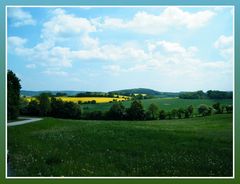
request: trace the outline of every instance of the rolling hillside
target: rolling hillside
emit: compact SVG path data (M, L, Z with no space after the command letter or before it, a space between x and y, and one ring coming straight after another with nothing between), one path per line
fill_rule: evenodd
M135 88L131 89L126 89L122 90L110 91L110 92L121 95L139 94L145 94L154 96L163 97L177 97L179 93L175 92L160 92L152 89L144 88Z

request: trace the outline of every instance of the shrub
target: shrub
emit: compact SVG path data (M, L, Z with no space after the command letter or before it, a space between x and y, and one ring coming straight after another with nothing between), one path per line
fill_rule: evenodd
M27 114L33 116L39 116L40 114L40 107L37 101L35 100L31 100L28 105L27 108Z
M160 110L159 113L159 119L161 120L166 119L166 114L164 110Z
M192 105L191 105L187 107L188 115L190 116L194 115L193 114L194 109ZM185 116L186 118L186 114L185 112Z
M183 108L179 108L177 111L177 116L180 120L183 116L184 114L184 109Z
M176 118L177 114L178 111L176 109L172 109L171 114L171 116L174 120Z
M209 114L209 107L207 105L203 104L198 107L198 112L201 116L205 116Z
M91 112L85 112L82 117L83 119L96 120L100 120L105 119L104 116L103 112L101 111L95 111Z
M228 113L232 113L233 111L233 106L231 105L227 105L226 108L226 112Z
M223 113L223 111L219 102L216 103L211 106L216 110L216 113L219 114Z

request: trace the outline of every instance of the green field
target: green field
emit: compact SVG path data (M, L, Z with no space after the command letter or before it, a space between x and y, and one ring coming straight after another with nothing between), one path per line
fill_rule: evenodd
M200 117L188 119L153 121L97 121L75 120L65 120L50 118L46 118L41 121L24 125L12 127L8 127L8 145L10 164L10 168L12 175L21 176L232 176L232 114L222 114L205 117Z
M196 112L196 108L201 104L211 105L217 102L220 102L221 104L228 105L232 104L232 99L222 99L218 100L210 99L189 99L171 98L152 98L154 99L149 99L141 100L142 103L145 109L147 109L150 104L153 103L157 105L161 110L170 111L175 108L186 108L190 105L193 105L195 109L195 113ZM82 104L81 106L83 111L105 111L109 110L112 105L112 103L104 103L100 104ZM126 107L130 107L132 101L125 101L121 103Z

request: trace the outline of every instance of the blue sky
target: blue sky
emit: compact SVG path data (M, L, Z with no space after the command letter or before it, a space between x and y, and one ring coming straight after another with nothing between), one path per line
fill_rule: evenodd
M17 7L8 7L7 21L8 51L8 68L14 71L21 80L22 89L29 90L70 90L93 91L106 91L131 88L150 88L161 91L189 91L214 89L219 90L233 90L233 7L164 7L82 7L67 8L61 7L35 8Z

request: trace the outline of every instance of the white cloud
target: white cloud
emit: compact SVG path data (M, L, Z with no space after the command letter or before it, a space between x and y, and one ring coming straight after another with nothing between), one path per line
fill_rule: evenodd
M211 77L215 71L232 72L232 64L222 61L204 61L196 57L195 53L199 50L194 46L186 47L177 42L171 42L166 40L146 41L142 43L123 43L119 44L101 43L98 39L91 36L91 33L97 31L102 25L100 19L89 20L85 18L77 17L71 14L67 14L63 9L55 9L51 14L50 19L43 24L41 38L41 42L32 47L26 47L26 39L18 37L8 37L8 44L15 54L24 57L32 63L25 66L28 68L34 68L40 65L46 68L43 73L50 76L69 77L72 75L64 71L66 67L73 67L75 62L83 62L87 60L94 60L102 63L102 69L112 75L117 75L132 72L144 72L153 71L170 78L181 77L187 79L199 80L207 72ZM152 15L144 12L140 12L134 16L132 20L126 22L120 19L105 18L104 22L105 26L109 26L127 28L150 34L155 34L166 30L174 26L183 26L190 29L200 27L207 23L214 14L207 10L194 13L188 13L177 7L171 7L166 9L159 15ZM225 36L221 36L214 45L216 48L221 50L223 54L230 52L231 39ZM80 47L76 48L66 45L66 41L72 44L78 43Z
M8 38L8 46L11 47L23 47L24 45L27 41L28 40L17 36L11 36L9 37Z
M36 68L36 65L34 64L28 64L27 63L26 68L32 69Z
M52 15L51 19L43 24L43 30L42 28L41 38L48 41L50 43L60 42L65 41L71 37L76 38L76 36L80 36L83 34L87 34L91 32L95 32L96 30L95 26L91 23L88 19L80 17L77 17L71 14L67 14L63 9L56 9L51 12Z
M221 35L214 44L215 48L222 49L222 48L231 47L233 43L233 38L234 37L230 36Z
M91 38L89 35L86 34L82 36L81 41L84 47L87 48L97 48L99 44L99 43L98 39Z
M50 68L52 69L48 69L43 72L43 73L48 75L51 76L64 76L64 77L68 76L68 73L63 71L59 70L59 68Z
M36 21L32 18L32 16L29 12L25 11L21 8L13 7L9 8L8 9L8 16L11 20L12 22L12 26L17 27L28 25L36 25Z
M102 19L96 19L93 21L96 26L102 25L100 27L113 29L116 28L130 29L136 32L148 34L160 34L172 28L181 27L185 27L189 29L192 29L201 27L208 23L208 22L215 14L214 12L209 10L199 11L195 13L191 13L184 11L178 7L169 7L164 10L161 14L157 15L150 14L143 11L136 13L132 19L128 21L124 21L123 19L117 18L106 17ZM100 24L99 21L103 21Z
M220 54L225 58L230 59L228 60L232 60L233 56L233 38L232 36L228 36L222 35L215 41L214 46L215 48L219 50Z

